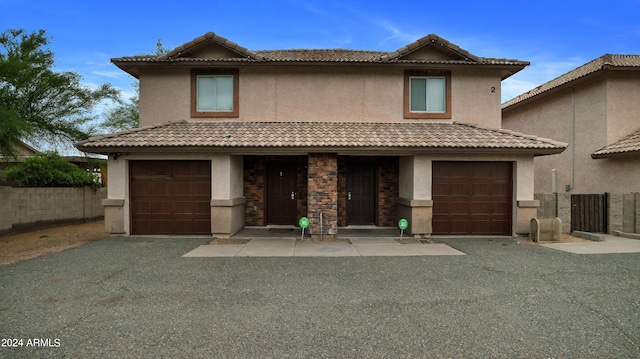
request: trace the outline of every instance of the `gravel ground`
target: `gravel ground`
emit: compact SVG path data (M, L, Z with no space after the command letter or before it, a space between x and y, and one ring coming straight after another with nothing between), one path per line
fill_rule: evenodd
M13 233L0 236L0 266L9 264L37 257L45 254L57 252L76 247L87 243L105 238L110 235L105 232L104 221L100 220L86 223L61 225L49 228L35 230L22 233Z
M509 239L448 239L444 242L468 255L464 256L421 257L278 258L181 258L183 254L211 240L207 239L127 238L113 237L56 253L0 267L0 338L23 339L21 348L0 347L0 357L121 357L330 358L340 357L359 358L635 358L640 356L640 254L575 255ZM46 345L35 348L33 338Z

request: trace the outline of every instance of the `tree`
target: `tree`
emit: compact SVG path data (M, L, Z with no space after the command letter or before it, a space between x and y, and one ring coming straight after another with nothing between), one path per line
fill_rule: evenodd
M86 139L91 135L90 122L96 119L97 115L93 110L104 100L118 101L119 92L107 83L93 89L80 83L82 77L73 71L56 72L52 70L54 63L54 54L47 48L49 41L44 30L29 34L20 29L12 29L0 34L0 153L7 156L17 156L16 146L20 140L50 144L54 147Z
M94 188L98 188L102 185L94 178L92 174L69 162L54 152L45 152L36 156L27 158L25 161L7 169L5 172L5 180L12 182L17 182L20 186L27 187L77 187L90 186Z
M105 120L101 125L107 132L111 132L139 127L139 83L137 79L132 80L132 87L134 91L134 95L130 97L129 102L121 102L115 107L108 111ZM152 55L158 56L167 53L169 50L163 46L161 39L156 42L156 47Z

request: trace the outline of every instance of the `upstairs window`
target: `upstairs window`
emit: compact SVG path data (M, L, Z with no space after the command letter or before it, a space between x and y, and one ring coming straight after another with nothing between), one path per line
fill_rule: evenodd
M405 73L405 95L404 118L451 118L450 76L448 72L424 71L409 71Z
M192 101L191 112L192 117L239 117L238 100L238 70L221 70L219 71L194 71L192 74L192 86L191 97Z

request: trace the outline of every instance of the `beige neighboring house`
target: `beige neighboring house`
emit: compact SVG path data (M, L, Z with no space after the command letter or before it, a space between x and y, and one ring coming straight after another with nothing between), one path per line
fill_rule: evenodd
M608 232L617 230L639 232L640 190L640 55L618 55L606 54L536 88L502 104L502 127L551 138L570 144L568 149L560 154L535 158L535 192L541 194L559 193L565 197L573 195L575 201L578 195L607 193L604 205L609 212L602 219ZM559 205L567 210L573 209L572 216L579 216L575 209L581 205L574 202L569 206ZM581 229L576 227L578 219L571 219L565 214L565 220L572 222L570 230Z
M106 231L125 235L150 234L230 236L245 227L296 226L301 217L309 217L311 235L335 236L342 228L361 226L365 228L396 227L400 217L409 220L408 232L415 236L446 235L510 235L527 233L538 204L534 199L534 157L560 153L567 147L564 143L501 129L501 81L523 69L529 62L476 56L436 35L428 35L394 52L335 49L249 50L213 33L207 33L163 55L126 57L111 59L116 66L140 80L140 128L93 138L77 144L79 150L107 155L110 180L105 207Z
M0 186L9 186L12 184L4 180L4 173L6 169L22 161L26 158L31 157L39 153L39 151L22 141L20 141L16 147L18 153L17 157L0 156Z

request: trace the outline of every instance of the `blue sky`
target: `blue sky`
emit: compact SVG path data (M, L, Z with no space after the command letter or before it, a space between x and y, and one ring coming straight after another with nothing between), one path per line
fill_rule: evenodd
M338 48L392 51L433 32L477 56L505 58L530 61L531 65L502 83L502 101L510 99L606 53L627 54L640 54L640 0L580 1L547 0L529 1L410 1L406 0L386 1L371 0L347 1L321 0L222 1L212 0L155 1L121 0L102 1L0 0L0 32L12 28L22 28L30 32L44 29L51 38L51 48L56 56L56 70L74 71L82 75L88 85L111 83L126 96L131 95L131 77L110 63L110 58L153 52L158 38L168 48L173 48L211 31L252 50L300 48Z

